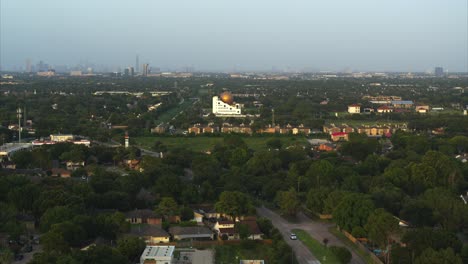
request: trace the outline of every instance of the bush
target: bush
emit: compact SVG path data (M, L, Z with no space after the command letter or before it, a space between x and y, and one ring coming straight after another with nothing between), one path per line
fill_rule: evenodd
M329 248L330 250L337 258L342 264L346 264L350 262L352 258L352 254L351 253L347 248L343 247L334 246L330 246Z

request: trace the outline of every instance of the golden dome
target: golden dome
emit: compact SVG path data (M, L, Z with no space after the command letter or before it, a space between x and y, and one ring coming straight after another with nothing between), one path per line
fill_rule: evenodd
M229 92L223 92L220 96L221 101L222 101L227 104L231 105L233 102L233 97L231 93Z

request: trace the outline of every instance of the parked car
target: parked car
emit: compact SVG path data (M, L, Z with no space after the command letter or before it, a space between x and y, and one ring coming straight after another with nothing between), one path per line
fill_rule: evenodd
M293 240L297 240L297 238L296 234L292 233L290 235L290 239Z

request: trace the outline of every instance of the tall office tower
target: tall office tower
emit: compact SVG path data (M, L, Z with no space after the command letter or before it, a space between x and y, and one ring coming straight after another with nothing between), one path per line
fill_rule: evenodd
M444 75L444 69L441 67L435 67L435 76L440 77Z
M26 62L26 72L30 73L32 70L31 60L29 59L27 59Z
M131 77L135 76L135 71L133 67L129 67L130 76L133 76Z
M124 71L124 76L127 76L127 78L130 74L130 69L128 68L127 67Z
M142 75L144 76L148 76L149 72L149 64L145 63L144 65L143 63Z
M137 74L139 71L139 57L140 56L136 55L136 59L135 70Z

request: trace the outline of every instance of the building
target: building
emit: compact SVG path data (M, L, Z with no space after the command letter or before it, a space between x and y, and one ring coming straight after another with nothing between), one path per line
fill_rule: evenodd
M145 242L145 243L149 244L168 243L170 240L170 235L164 230L161 227L152 225L145 224L141 224L139 225L133 225L131 228L129 235L132 236L136 236L142 238Z
M253 240L262 240L263 238L263 233L261 232L256 220L241 220L239 224L247 226L247 227L249 231L249 235L248 239Z
M413 101L409 100L394 100L396 101L391 101L391 105L395 108L406 108L404 109L412 108L414 104Z
M393 108L389 106L385 105L378 107L377 110L378 113L389 113L393 112Z
M361 113L361 105L357 104L353 104L348 106L348 113L353 114L357 114Z
M212 112L215 116L228 117L243 117L242 112L242 106L239 104L235 103L232 94L228 92L223 92L225 93L220 94L220 96L213 96L212 101Z
M53 135L54 134L50 135L50 140L54 142L65 142L74 140L74 135L68 134L59 134Z
M331 140L335 142L338 141L348 141L349 139L349 134L345 132L336 132L331 134Z
M392 130L390 127L384 126L363 126L358 128L358 133L363 133L370 137L376 137L389 136L392 134Z
M147 246L143 252L140 258L140 264L171 264L173 259L173 255L175 248L175 246Z
M142 75L142 76L146 76L144 77L148 76L149 72L149 64L145 64L147 63L143 64Z
M237 133L248 134L252 134L253 132L251 128L250 127L243 124L236 126L233 125L228 123L224 123L222 126L221 131L221 133Z
M169 229L169 232L175 240L191 239L196 240L212 240L214 236L213 232L208 228L203 226L194 226L188 227L174 226Z
M162 222L162 218L157 215L154 211L147 209L135 209L137 210L130 211L126 213L125 214L126 221L131 223L132 224L145 224L161 226Z
M444 71L443 67L435 67L434 72L435 76L440 77L444 76Z
M14 153L18 151L31 149L33 146L33 144L29 143L7 143L4 145L0 146L0 158L3 157L11 157Z
M59 168L52 168L51 172L51 176L53 177L70 178L71 176L71 171L65 169Z
M419 105L415 107L415 111L422 114L424 113L428 113L430 109L429 105Z

